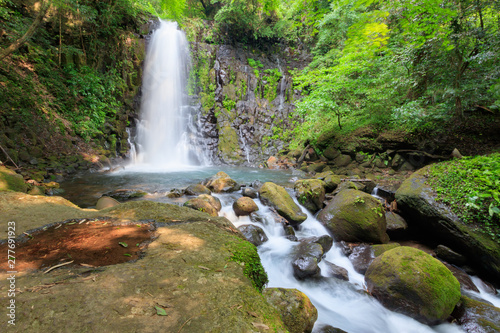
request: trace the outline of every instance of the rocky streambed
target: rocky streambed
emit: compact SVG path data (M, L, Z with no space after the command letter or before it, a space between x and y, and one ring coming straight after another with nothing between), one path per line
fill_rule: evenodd
M63 198L28 195L18 192L0 192L1 223L15 221L18 244L43 243L41 233L46 229L68 230L73 227L107 223L116 233L130 226L140 229L148 225L151 235L147 241L135 242L117 237L99 238L82 251L99 248L103 259L110 256L111 250L123 250L117 255L128 258L124 263L85 262L63 252L57 259L64 265L56 267L55 262L19 272L16 277L17 330L59 331L70 328L74 331L94 330L123 331L230 332L273 331L306 332L495 332L499 330L500 314L498 296L492 282L498 281L498 246L483 239L481 234L462 226L445 207L437 205L421 180L425 171L415 173L394 193L386 192L383 199L371 195L376 184L368 180L325 172L288 182L293 173L252 174L247 170L232 178L223 172L207 177L200 174L167 190L128 191L118 188L117 200L103 195L95 209L81 209ZM9 284L2 280L1 290L7 290ZM18 257L18 264L29 259ZM81 244L91 244L88 237ZM247 181L260 178L264 181Z

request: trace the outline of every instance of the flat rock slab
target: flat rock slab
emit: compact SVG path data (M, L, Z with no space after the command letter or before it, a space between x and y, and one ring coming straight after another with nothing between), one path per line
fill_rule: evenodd
M149 202L133 202L98 212L103 216L136 222L149 219L155 219L157 238L145 248L142 258L135 261L95 268L68 265L57 268L45 274L41 271L18 273L16 277L16 330L32 332L82 332L86 331L95 332L105 331L114 332L204 332L226 332L285 331L278 313L264 299L244 273L244 265L234 260L243 241L239 232L225 219L211 217L203 213L172 205ZM0 269L0 303L7 304L8 274ZM30 203L20 207L27 215L34 206ZM35 208L39 210L45 205L50 208L53 203L40 203ZM17 225L27 228L18 213ZM87 211L71 207L78 214L86 215ZM6 206L0 204L0 209L6 211ZM13 215L5 217L11 219Z

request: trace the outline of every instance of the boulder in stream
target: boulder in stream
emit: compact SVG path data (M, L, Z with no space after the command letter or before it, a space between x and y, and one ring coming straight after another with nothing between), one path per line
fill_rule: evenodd
M294 188L296 192L296 196L299 202L306 208L313 213L315 213L322 209L324 205L323 203L325 199L325 190L326 184L324 181L317 179L309 179L305 180L300 180L295 183Z
M369 267L365 276L368 291L386 307L391 310L402 313L426 324L434 324L447 319L460 299L461 294L459 282L448 269L438 260L423 251L411 247L401 246L384 253L375 259Z
M361 274L365 274L368 268L374 259L375 257L374 252L372 248L369 244L361 244L355 247L352 252L349 256L349 259L353 265L354 269Z
M211 204L218 212L222 209L222 205L220 199L211 195L207 194L202 194L197 197L198 198L207 202Z
M197 195L206 194L210 195L211 193L211 191L205 186L201 184L194 184L189 186L184 190L184 191L186 195Z
M268 240L268 238L262 228L259 227L254 225L248 224L250 225L243 225L237 228L242 232L242 233L248 241L256 246L260 245Z
M197 197L189 200L185 202L183 206L186 207L197 210L198 211L203 212L215 217L218 216L218 212L216 208L209 202L200 198Z
M282 187L271 182L265 182L259 191L259 196L262 203L268 206L271 206L293 226L296 226L305 221L307 218L306 214L303 213L301 209L293 200L289 193Z
M395 194L399 209L404 212L410 227L415 231L420 232L427 240L434 241L446 246L463 255L485 275L493 279L500 280L500 244L474 228L472 225L467 225L452 212L450 208L436 201L436 193L426 184L428 167L424 167L404 181Z
M318 215L318 219L331 233L337 241L380 243L385 243L390 239L386 233L386 222L383 208L381 203L376 199L370 195L360 191L352 189L347 189L340 192L334 198Z
M122 202L138 198L140 198L148 194L147 192L141 190L129 189L119 189L107 193L104 195L113 198L121 202Z
M325 260L324 263L326 264L328 271L329 275L338 279L346 281L349 281L348 272L346 269L340 266L336 265L335 264Z
M251 198L247 197L242 197L233 203L233 209L236 215L239 216L246 216L251 214L259 209L256 203Z
M246 197L248 197L254 199L258 197L258 191L251 187L246 187L242 189L242 195Z
M306 295L297 289L273 288L266 288L263 292L264 297L279 313L283 323L290 333L310 333L312 330L318 316L317 310Z
M202 184L203 185L213 192L218 193L222 193L238 191L242 187L238 183L229 177L226 173L221 171L215 175L203 181Z
M500 332L500 309L488 303L473 299L466 296L462 296L458 305L452 315L466 332L473 333L496 333Z
M294 258L292 264L294 275L297 279L301 280L309 278L315 278L321 276L321 271L318 265L322 258L324 253L323 248L320 244L311 242L301 242L294 250Z

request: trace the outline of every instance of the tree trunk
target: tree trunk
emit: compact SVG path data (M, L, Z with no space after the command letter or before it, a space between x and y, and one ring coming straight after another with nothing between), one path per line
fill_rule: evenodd
M34 21L23 36L8 47L0 51L0 60L1 60L10 54L15 51L21 46L30 38L31 38L38 28L42 22L51 4L51 0L47 0L42 3L41 7Z

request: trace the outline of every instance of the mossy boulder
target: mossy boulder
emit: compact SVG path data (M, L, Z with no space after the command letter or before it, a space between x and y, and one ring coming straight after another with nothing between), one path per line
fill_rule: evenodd
M207 194L202 194L197 197L197 198L205 201L212 205L218 212L222 209L222 205L220 199L211 195Z
M322 209L324 205L323 203L325 199L325 190L326 184L324 181L317 179L310 179L306 180L300 180L296 182L294 188L296 192L296 196L298 200L302 205L313 213L315 213Z
M383 208L380 202L372 196L360 191L352 189L347 189L338 193L334 198L318 215L318 219L331 233L334 238L338 241L380 243L385 243L390 239L386 233L386 222Z
M449 207L438 203L434 191L426 184L428 167L425 167L416 172L402 183L395 195L399 209L403 211L410 228L415 232L424 235L426 239L435 241L451 248L465 256L473 266L487 276L495 280L500 280L500 244L494 241L471 225L467 225L454 214Z
M338 155L334 160L335 166L338 167L344 167L348 165L352 162L351 156L349 155Z
M218 212L214 206L207 201L204 200L199 198L195 198L189 200L185 202L183 206L186 207L200 211L208 214L211 216L218 216Z
M257 205L254 201L254 200L248 197L242 197L233 203L233 209L236 215L239 216L246 216L251 214L259 209Z
M212 191L216 193L231 192L237 191L242 187L238 183L229 177L226 173L221 171L215 175L203 181L202 184Z
M459 304L453 314L453 317L455 317L460 325L468 332L495 333L500 332L500 309L490 304L464 296L462 296Z
M318 317L317 310L306 295L300 291L295 289L275 288L266 288L263 293L264 298L274 307L277 309L285 326L290 333L307 333L312 332L313 327Z
M265 182L259 191L259 196L262 203L269 206L275 208L279 215L283 216L290 224L294 226L298 225L306 220L307 218L306 214L303 213L301 209L293 200L289 193L282 187L271 182Z
M371 246L374 256L377 257L386 252L393 249L398 247L401 246L399 243L390 243L386 244L375 244Z
M28 187L24 180L22 176L11 170L3 166L0 166L0 191L13 191L26 193Z
M401 246L383 253L372 262L367 271L365 277L368 291L386 307L392 310L409 316L426 324L434 324L447 319L453 311L461 296L460 284L449 269L437 259L422 251L411 247Z
M187 195L195 195L206 194L210 195L211 193L211 191L205 186L201 184L194 184L187 187L184 192Z

